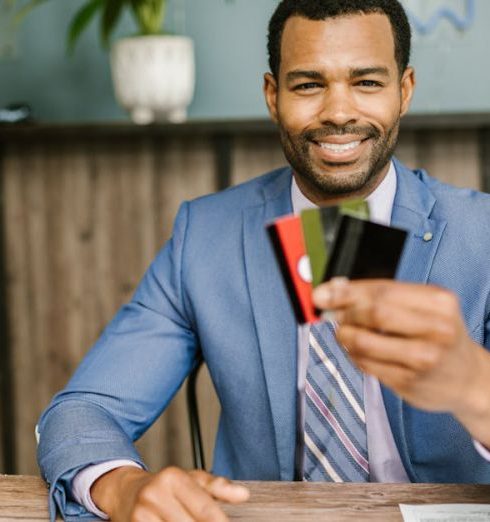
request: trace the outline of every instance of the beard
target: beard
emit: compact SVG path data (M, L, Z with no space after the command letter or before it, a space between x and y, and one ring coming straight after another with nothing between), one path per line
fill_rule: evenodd
M332 124L327 124L318 129L314 129L295 134L289 133L279 121L280 137L284 153L288 161L296 173L318 198L323 199L369 191L370 187L374 186L383 170L391 159L397 144L400 120L398 119L389 130L384 138L376 127L368 126L357 126L353 125L339 126ZM323 168L313 162L310 152L312 144L333 135L338 136L347 134L361 136L365 139L373 139L373 145L366 166L361 166L348 175L338 175L326 172ZM350 163L332 163L323 161L324 168L348 167Z

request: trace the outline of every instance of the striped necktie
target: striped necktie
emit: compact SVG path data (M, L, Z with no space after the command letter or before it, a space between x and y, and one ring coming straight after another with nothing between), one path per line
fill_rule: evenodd
M356 482L369 482L369 474L366 427L363 394L363 376L359 369L352 363L345 351L336 340L332 323L321 322L311 326L309 341L309 357L305 390L305 413L303 477L307 481Z

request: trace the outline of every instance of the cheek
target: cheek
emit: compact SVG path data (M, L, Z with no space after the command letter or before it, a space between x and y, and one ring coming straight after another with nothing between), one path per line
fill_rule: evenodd
M314 127L318 127L318 114L320 114L322 109L322 105L319 99L314 97L303 98L295 96L282 95L278 100L278 114L281 122L289 132L296 133Z
M389 96L385 94L381 95L359 96L358 102L358 106L361 118L369 122L385 134L389 132L399 120L401 108L401 102L399 94L391 92Z

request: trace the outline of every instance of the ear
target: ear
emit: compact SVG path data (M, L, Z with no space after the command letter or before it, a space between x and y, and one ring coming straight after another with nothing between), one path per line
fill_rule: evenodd
M278 90L277 81L274 76L270 73L264 73L264 81L263 90L265 99L268 109L270 115L272 119L276 124L278 120L277 115L277 96Z
M411 67L407 67L402 77L401 82L401 116L405 115L408 112L415 88L416 83L415 76L415 70Z

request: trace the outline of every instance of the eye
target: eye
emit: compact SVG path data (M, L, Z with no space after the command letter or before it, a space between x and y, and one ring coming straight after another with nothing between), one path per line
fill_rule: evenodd
M298 91L306 91L314 89L321 88L320 84L316 82L307 82L295 86L294 85L293 90Z
M358 82L357 85L361 87L376 88L383 87L383 85L381 82L373 80L362 80Z

